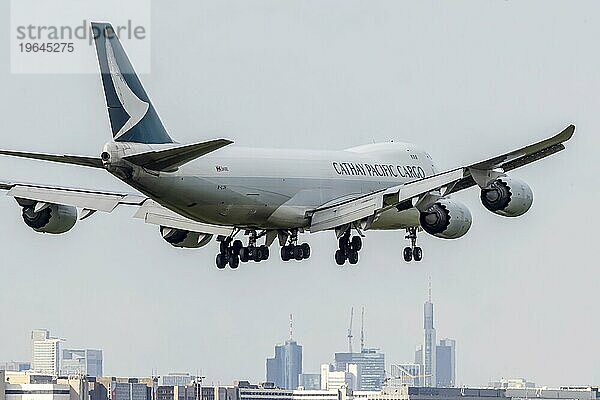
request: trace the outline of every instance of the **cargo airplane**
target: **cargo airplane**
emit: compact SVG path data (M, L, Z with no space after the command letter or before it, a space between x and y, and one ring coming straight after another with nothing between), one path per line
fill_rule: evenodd
M338 243L334 258L337 265L357 264L364 235L373 230L405 230L410 244L401 253L406 262L422 260L423 250L416 244L419 230L442 239L456 239L466 234L472 223L471 213L465 205L451 198L451 194L475 186L479 186L481 202L487 210L504 217L517 217L528 211L533 203L533 193L529 185L508 172L561 151L575 132L573 124L551 138L474 164L443 171L439 171L429 153L412 144L396 142L369 144L337 151L255 148L237 146L230 140L222 138L183 145L172 139L160 119L111 25L107 23L91 23L113 140L105 144L99 157L8 151L0 151L4 155L69 164L105 170L134 189L136 193L123 193L12 182L0 182L0 187L21 206L24 222L38 233L61 234L72 229L78 220L86 220L96 212L110 212L121 206L138 207L134 216L159 227L163 240L178 248L201 248L215 237L219 244L216 267L237 269L241 262L268 260L272 244L278 241L282 261L308 259L311 254L310 245L299 242L299 234L332 231Z

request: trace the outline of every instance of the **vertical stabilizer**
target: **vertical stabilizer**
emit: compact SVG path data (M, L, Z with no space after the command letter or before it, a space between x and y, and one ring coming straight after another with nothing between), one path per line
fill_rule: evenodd
M92 22L91 27L94 38L108 112L114 140L118 142L129 142L153 144L173 143L162 123L121 44L111 24Z

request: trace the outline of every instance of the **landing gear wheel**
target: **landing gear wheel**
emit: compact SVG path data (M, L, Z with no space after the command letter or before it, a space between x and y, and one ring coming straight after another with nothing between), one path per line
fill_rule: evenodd
M407 262L411 262L413 258L413 249L410 247L406 247L403 252L404 260Z
M226 258L225 254L219 253L216 257L216 264L217 268L221 270L225 268L226 265L228 260Z
M354 250L351 250L348 254L348 260L350 264L354 265L358 263L359 257L358 251Z
M421 248L419 247L414 247L412 250L414 261L418 262L422 260L423 256L423 252Z
M359 236L354 236L351 241L351 248L355 251L357 252L361 250L362 248L362 238Z
M300 246L302 249L303 255L303 259L307 259L310 257L311 251L310 245L308 243L304 243Z
M335 253L335 260L337 264L337 265L341 266L345 264L346 258L345 253L341 250L338 249Z
M232 249L234 253L234 254L239 255L241 250L243 247L243 245L241 241L239 240L235 240L232 245Z
M260 247L253 248L253 259L255 262L259 262L263 260L263 251L262 246Z
M238 256L234 254L231 254L229 258L229 264L231 269L237 269L239 266L240 260Z
M300 261L302 260L304 255L303 251L302 246L296 246L293 246L293 256L295 260Z
M220 241L220 253L226 254L228 250L230 241L227 239Z
M281 249L281 257L282 261L286 262L290 260L290 254L289 247L287 246L282 246Z
M266 260L268 259L270 254L269 247L265 246L267 245L263 245L259 247L262 249L262 255L261 260Z
M241 261L245 263L249 261L249 251L247 247L242 247L239 252L240 261Z

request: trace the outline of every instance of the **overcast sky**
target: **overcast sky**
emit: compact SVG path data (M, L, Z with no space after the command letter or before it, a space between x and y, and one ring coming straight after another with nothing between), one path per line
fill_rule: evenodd
M599 264L597 257L600 195L598 176L600 81L600 3L593 1L489 1L421 2L332 0L324 1L203 1L152 2L152 70L142 78L170 133L182 143L226 136L240 145L339 149L376 141L399 140L417 143L428 149L442 169L463 165L551 136L573 122L578 130L564 152L512 173L530 183L535 193L534 207L520 219L505 219L487 212L479 202L479 192L473 188L455 196L470 207L475 221L467 236L453 242L419 235L425 254L423 263L403 263L404 232L369 232L357 267L337 268L332 257L337 245L331 232L301 237L312 245L314 255L305 263L284 263L276 256L263 263L242 265L238 271L218 271L214 265L217 243L198 250L175 250L161 239L157 228L132 219L133 208L94 216L59 238L36 234L24 225L14 199L0 197L0 360L30 359L29 330L42 326L67 339L66 346L103 348L106 374L129 376L176 371L202 371L210 382L230 383L234 379L264 380L265 358L273 355L273 346L287 337L288 314L294 313L296 338L304 347L304 372L318 372L319 364L333 360L333 352L345 350L350 307L366 306L367 345L383 349L387 363L413 361L415 347L422 339L422 304L426 297L428 276L432 277L438 336L457 339L458 384L481 385L494 378L522 376L543 385L600 384L600 325L598 300ZM8 38L0 42L1 148L96 155L111 137L98 75L11 75ZM103 171L0 157L1 179L127 191L125 186ZM0 4L5 23L10 19L7 1Z

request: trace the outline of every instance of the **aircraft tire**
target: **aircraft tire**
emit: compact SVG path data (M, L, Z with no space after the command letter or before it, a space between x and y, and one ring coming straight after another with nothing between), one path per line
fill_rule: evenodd
M413 252L411 247L406 247L405 249L404 247L403 256L405 261L407 262L411 262L413 258Z
M341 266L345 264L346 258L345 253L341 250L338 249L335 253L335 260L337 264L337 265Z
M359 257L358 251L354 250L351 250L348 254L348 260L350 264L354 265L358 263Z
M359 236L354 236L351 241L351 246L352 250L359 252L362 248L362 238Z
M229 259L229 262L230 268L235 270L236 269L239 267L240 260L238 256L234 254L232 254Z
M270 252L269 247L265 246L267 245L263 245L259 247L263 248L262 249L262 256L261 260L263 260L263 261L268 259L270 255Z
M303 253L303 259L307 259L310 257L311 251L310 245L307 243L303 243L301 246Z
M224 269L227 263L226 257L224 254L220 253L216 255L216 265L218 269Z
M300 261L303 259L303 250L301 246L299 246L295 245L294 247L293 245L293 255L295 260Z
M244 263L248 262L249 260L249 252L247 247L242 247L239 252L240 261Z
M234 254L239 255L240 253L240 251L243 247L243 245L241 241L239 240L235 240L232 245L232 249L234 253Z
M423 252L421 247L415 247L412 249L413 255L413 257L414 261L418 262L422 260L423 256Z

